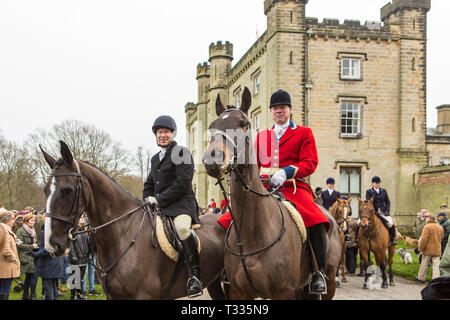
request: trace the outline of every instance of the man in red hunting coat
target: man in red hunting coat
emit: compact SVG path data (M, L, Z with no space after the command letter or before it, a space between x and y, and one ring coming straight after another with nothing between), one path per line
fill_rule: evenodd
M326 287L324 276L326 268L327 242L326 231L330 228L330 223L324 214L314 202L313 192L303 180L314 172L318 164L318 156L314 137L310 128L298 126L290 119L292 108L290 96L285 90L278 90L270 98L270 110L275 123L270 129L260 131L256 137L255 146L258 164L262 177L270 180L273 187L280 186L280 191L286 198L295 204L303 219L306 227L309 227L311 243L315 254L320 272L313 274L311 285L311 290L316 293L325 293ZM228 229L232 217L227 213L220 218L218 222Z

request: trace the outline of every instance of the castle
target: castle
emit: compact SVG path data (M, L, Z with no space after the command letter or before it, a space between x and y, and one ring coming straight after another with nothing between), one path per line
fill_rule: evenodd
M205 208L212 197L218 202L221 197L215 181L207 175L201 161L207 142L205 135L209 124L216 118L215 101L219 93L224 104L238 105L244 88L248 87L252 93L252 106L248 113L255 130L271 127L273 123L268 106L271 94L280 88L290 92L293 108L292 120L297 124L311 127L315 136L319 157L319 165L310 179L312 187L325 186L326 177L335 177L336 187L342 194L353 198L352 211L358 214L357 197L365 198L365 191L371 187L371 178L376 175L382 178L382 187L388 189L391 202L391 214L412 222L427 195L420 187L424 168L434 165L450 164L450 105L438 106L438 127L428 132L426 127L427 13L431 7L430 0L394 0L381 8L381 21L367 21L363 25L357 20L345 20L342 25L337 19L323 19L305 17L305 10L308 0L264 0L264 11L267 17L267 29L232 68L233 46L230 42L211 43L209 47L209 61L197 65L198 103L187 103L185 107L186 117L187 143L193 154L197 166L193 183L199 205ZM441 191L450 195L450 183L444 178ZM450 174L450 165L437 175Z

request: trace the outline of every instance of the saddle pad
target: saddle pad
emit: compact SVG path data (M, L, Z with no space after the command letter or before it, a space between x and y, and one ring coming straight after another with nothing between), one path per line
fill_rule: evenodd
M295 223L297 226L303 243L306 241L307 237L306 228L304 224L304 222L300 214L294 206L288 201L282 201L282 202L288 210Z
M158 242L162 250L167 256L169 258L175 262L177 262L179 257L179 253L170 242L165 232L165 230L161 217L158 215L156 215L156 234ZM193 232L196 238L198 245L198 251L200 254L201 247L200 240L195 232Z

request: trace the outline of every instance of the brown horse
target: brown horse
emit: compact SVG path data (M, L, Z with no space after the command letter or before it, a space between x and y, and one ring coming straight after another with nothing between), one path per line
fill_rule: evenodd
M86 162L74 159L67 145L61 141L61 158L56 160L41 148L45 158L52 170L49 180L45 188L47 198L45 228L45 249L55 256L62 256L68 246L68 238L83 212L87 213L91 225L95 230L93 236L97 250L97 265L100 270L102 286L108 299L173 299L186 296L187 271L183 263L179 275L168 293L169 284L177 264L169 259L157 244L152 241L154 237L152 220L156 218L152 209L144 210L145 204L125 190L106 174L94 166ZM206 215L201 217L202 227L196 231L201 243L200 261L201 265L201 281L206 285L212 298L220 299L224 298L220 283L220 275L223 268L223 241L225 234L222 228L216 223L218 215Z
M345 255L346 247L344 239L344 232L348 230L348 216L350 212L350 203L352 198L348 199L348 200L337 198L337 201L330 207L329 211L330 213L336 221L339 227L340 244L342 248L340 261L341 279L342 282L347 282L345 271ZM338 278L339 274L339 267L336 274L336 285L339 289L340 283Z
M386 273L386 250L388 249L389 281L389 286L394 286L393 272L392 268L393 258L395 251L395 245L392 245L388 230L377 216L373 206L373 199L363 201L358 198L360 210L360 219L361 221L358 235L360 252L366 270L365 275L364 289L369 289L367 268L369 264L369 256L370 252L374 253L377 266L380 268L382 275L382 288L388 288L388 285Z
M254 299L259 297L274 299L293 299L308 298L306 288L311 278L312 264L307 241L303 243L296 224L283 204L275 199L265 188L261 181L251 137L251 124L247 112L251 104L251 96L249 90L245 88L240 109L229 107L225 109L218 96L216 102L216 112L219 118L210 124L212 138L205 152L203 161L209 175L220 180L225 171L230 173L231 206L233 219L233 224L227 232L225 258L225 272L230 283L229 294L230 299ZM335 273L339 263L340 251L338 227L333 218L322 208L332 224L328 234L328 257L327 278L328 292L323 299L331 299L335 292Z

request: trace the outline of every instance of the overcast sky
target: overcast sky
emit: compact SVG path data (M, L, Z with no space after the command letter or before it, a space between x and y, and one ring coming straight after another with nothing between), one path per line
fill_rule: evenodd
M158 115L171 114L180 128L177 140L185 145L185 121L184 106L188 101L197 102L196 64L208 60L208 47L211 42L230 40L234 46L235 64L255 41L257 32L261 35L266 29L263 0L195 0L191 1L109 0L0 0L0 133L7 139L21 143L38 127L49 127L67 119L76 119L95 125L108 133L133 153L140 144L157 152L150 126ZM448 85L449 63L450 0L432 0L432 8L428 15L428 97L427 128L436 126L436 106L450 103L450 91ZM331 18L360 20L362 24L367 20L380 20L380 10L389 0L309 0L306 12L307 17Z

